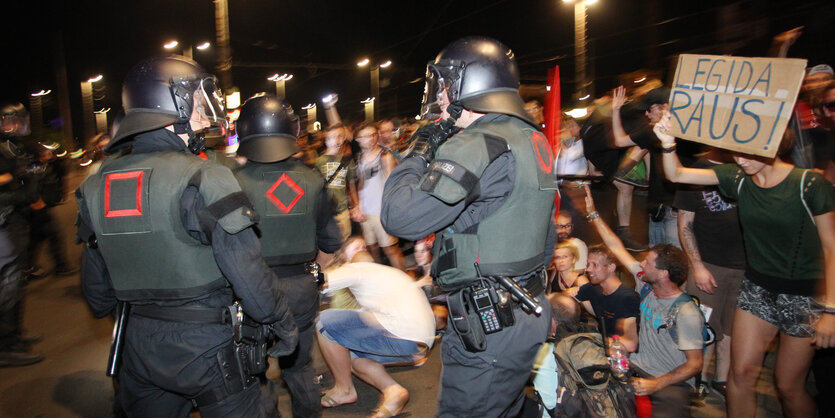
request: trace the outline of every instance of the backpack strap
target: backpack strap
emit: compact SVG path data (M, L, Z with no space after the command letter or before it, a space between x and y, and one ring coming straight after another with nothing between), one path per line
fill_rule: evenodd
M799 189L801 201L803 205L813 224L816 225L814 217L805 199L805 194L806 188L810 185L814 179L810 180L809 185L805 185L806 181L806 176L810 170L806 169L803 173L800 184L800 191Z

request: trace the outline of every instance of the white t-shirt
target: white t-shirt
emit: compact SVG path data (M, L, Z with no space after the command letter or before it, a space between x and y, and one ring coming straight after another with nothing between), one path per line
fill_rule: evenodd
M363 311L372 313L380 324L388 331L399 338L421 342L430 347L434 341L435 327L433 312L423 290L415 282L411 277L398 269L370 262L348 263L327 273L328 287L324 293L328 293L338 289L349 288Z

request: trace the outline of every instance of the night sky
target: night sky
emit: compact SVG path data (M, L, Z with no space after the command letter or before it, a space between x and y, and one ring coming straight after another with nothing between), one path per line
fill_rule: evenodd
M558 0L470 0L406 2L386 1L323 1L229 0L229 10L234 82L244 98L261 91L274 92L274 84L266 78L275 73L295 74L286 86L286 96L297 110L331 92L340 93L340 112L348 119L361 120L363 108L359 101L370 95L369 70L357 68L355 62L366 56L374 62L393 60L392 68L381 70L381 92L377 111L384 116L412 116L418 112L425 66L447 43L466 35L488 35L501 41L515 50L524 84L544 85L548 67L560 66L564 102L569 101L573 88L574 6ZM211 0L23 1L3 13L5 51L0 99L28 102L29 92L55 88L56 41L62 37L76 136L80 131L80 82L100 73L105 79L95 87L95 107L120 108L121 80L132 65L146 57L165 53L161 44L170 39L197 44L205 40L215 43L214 6ZM835 62L832 39L835 26L835 5L827 1L792 1L784 0L727 2L717 1L601 0L588 7L589 66L598 96L618 84L618 75L650 66L667 75L673 55L684 52L760 56L766 55L772 35L805 24L804 34L791 50L789 56L807 58L810 65ZM208 52L195 51L194 58L213 73L216 56L212 48ZM54 96L45 104L45 118L57 115Z

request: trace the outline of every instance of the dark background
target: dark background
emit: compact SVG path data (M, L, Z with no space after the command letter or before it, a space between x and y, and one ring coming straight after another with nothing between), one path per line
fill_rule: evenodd
M560 65L563 107L571 106L574 87L574 5L557 0L465 0L416 2L228 0L234 85L240 88L242 100L259 91L274 92L274 84L266 78L275 73L292 73L295 77L286 84L286 97L297 109L331 92L340 93L340 111L347 119L362 120L364 107L359 102L370 95L369 72L354 64L367 55L373 62L394 61L390 68L381 70L378 116L414 116L418 111L426 62L451 41L466 35L488 35L501 41L515 50L524 85L544 85L548 67ZM215 43L214 6L211 0L77 1L56 2L39 0L7 4L2 14L4 38L2 99L28 103L29 94L44 89L56 89L56 57L64 53L75 136L81 133L79 82L101 73L104 81L94 84L95 108L120 108L120 82L131 66L143 58L165 53L161 45L171 38L196 45L205 40ZM835 64L832 39L835 20L835 2L778 0L726 2L716 1L600 0L588 7L588 75L595 80L595 93L599 96L618 84L618 76L644 67L669 73L675 55L682 52L765 56L773 35L804 24L804 34L790 50L789 56L807 58L810 66L822 63ZM44 119L59 124L55 93L45 97ZM216 61L214 46L209 51L195 51L194 58L213 73Z

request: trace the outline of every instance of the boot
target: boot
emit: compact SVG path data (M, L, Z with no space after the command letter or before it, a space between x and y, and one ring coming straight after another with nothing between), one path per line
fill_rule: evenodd
M626 248L626 249L630 251L637 252L647 251L648 247L632 238L631 233L628 226L620 226L615 229L616 234Z

